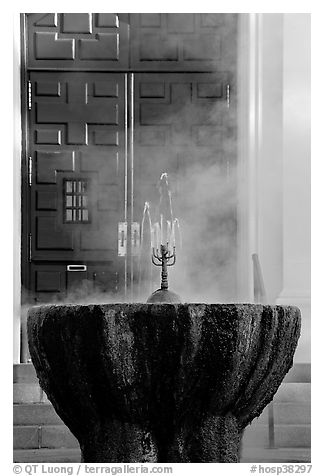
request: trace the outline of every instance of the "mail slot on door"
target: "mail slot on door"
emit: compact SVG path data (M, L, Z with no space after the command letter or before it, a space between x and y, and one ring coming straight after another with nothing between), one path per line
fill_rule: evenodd
M87 271L87 266L85 265L67 265L67 271L77 272L78 271Z
M66 266L66 288L67 294L70 298L72 296L71 293L73 293L73 296L77 298L80 297L92 288L91 284L88 280L87 265L81 264L71 264ZM80 296L77 295L79 292Z

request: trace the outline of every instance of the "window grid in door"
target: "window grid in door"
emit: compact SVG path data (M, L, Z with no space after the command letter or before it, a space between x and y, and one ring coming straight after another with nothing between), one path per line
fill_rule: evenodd
M90 218L88 206L88 193L89 185L87 180L74 180L66 179L64 182L64 223L90 223Z

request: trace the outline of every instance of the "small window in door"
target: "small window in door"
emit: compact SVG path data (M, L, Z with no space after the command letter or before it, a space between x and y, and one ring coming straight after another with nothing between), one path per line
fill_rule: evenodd
M88 180L74 180L66 179L64 182L64 223L89 223L90 221L89 211L88 204L88 197L89 185Z

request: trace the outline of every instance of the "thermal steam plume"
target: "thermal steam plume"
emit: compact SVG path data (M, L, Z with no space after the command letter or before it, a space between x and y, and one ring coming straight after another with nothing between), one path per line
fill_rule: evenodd
M145 202L144 207L141 225L141 244L139 260L139 296L146 296L150 295L153 289L152 282L152 265L151 261L152 243L152 234L153 230L150 212L150 206L149 202Z

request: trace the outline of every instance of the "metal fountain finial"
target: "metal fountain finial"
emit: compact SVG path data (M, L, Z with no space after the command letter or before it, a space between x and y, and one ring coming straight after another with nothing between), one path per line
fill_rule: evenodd
M168 290L168 276L167 267L175 265L176 259L175 246L173 246L173 253L171 254L168 248L168 244L166 245L161 244L160 249L160 255L158 249L152 249L152 261L153 265L162 267L161 274L161 290Z
M168 290L168 272L167 267L175 265L176 260L175 243L175 225L180 226L173 218L171 191L170 192L168 181L168 174L165 172L160 175L159 188L160 199L158 209L158 219L152 228L151 239L152 254L151 257L153 265L161 267L161 288L157 290L148 298L147 302L153 303L154 302L177 303L181 302L180 296Z
M161 288L157 290L148 298L147 303L157 303L161 302L168 303L180 303L181 301L180 297L175 293L168 290L168 274L167 267L175 265L176 259L175 246L173 246L173 252L170 252L168 248L168 243L166 244L161 244L159 249L153 247L152 252L152 261L153 265L161 267Z

